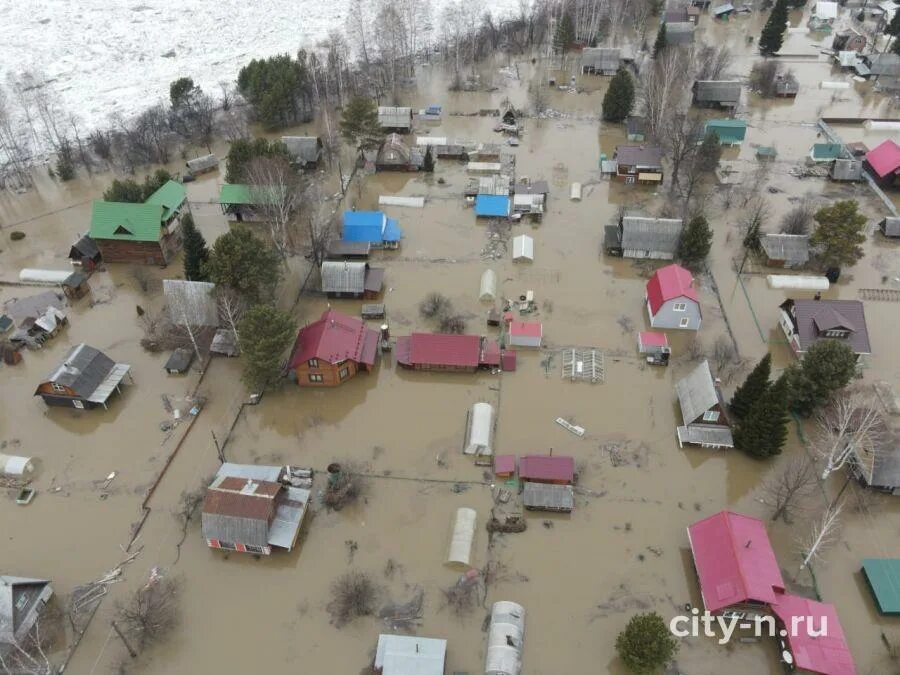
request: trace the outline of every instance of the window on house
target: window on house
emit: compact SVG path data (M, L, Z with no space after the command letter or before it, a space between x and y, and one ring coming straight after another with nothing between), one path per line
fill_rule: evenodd
M52 383L52 388L54 392L62 393L66 393L66 388L64 386L57 383Z
M319 374L310 374L309 377L309 381L315 383L320 383L324 382L324 378L323 375Z
M685 328L689 326L690 322L690 318L689 317L685 317L680 320L680 324L678 325L682 328Z
M230 550L236 550L234 543L228 542L220 541L220 548Z
M341 380L346 379L349 375L349 368L345 367L341 368L339 372L339 376Z
M16 609L21 611L27 604L29 600L30 595L28 591L23 591L20 595L16 602Z
M76 400L71 401L73 402L73 407L79 409L84 409L84 403L81 401L76 399Z
M264 552L261 546L251 545L245 545L245 548L247 552L256 553L260 554Z
M677 312L682 312L686 311L686 303L675 303L673 306L673 310Z
M704 412L703 417L703 421L708 422L714 422L718 421L720 414L718 411L711 411L713 410Z
M308 361L308 365L313 368L318 368L319 364L317 359L313 358Z

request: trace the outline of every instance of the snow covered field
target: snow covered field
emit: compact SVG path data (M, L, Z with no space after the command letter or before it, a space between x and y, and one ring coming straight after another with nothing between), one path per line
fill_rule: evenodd
M218 93L218 82L235 79L239 70L251 58L296 51L300 46L309 48L334 28L343 29L348 0L0 0L0 75L3 81L28 69L42 73L55 84L65 111L78 115L87 127L102 125L111 112L133 113L168 95L168 83L181 76L189 76L211 93ZM486 4L495 15L502 15L518 6L518 0L489 0ZM447 0L432 0L432 16L437 18Z

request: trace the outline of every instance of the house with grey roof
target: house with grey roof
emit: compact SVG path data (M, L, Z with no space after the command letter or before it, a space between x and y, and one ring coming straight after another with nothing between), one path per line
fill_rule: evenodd
M628 184L638 183L643 184L661 184L663 180L662 153L661 147L653 145L644 145L628 144L616 146L613 158L615 161L616 177Z
M201 527L202 535L210 548L266 555L270 555L273 549L290 550L296 546L300 529L306 513L311 493L312 471L283 466L245 465L225 463L220 467L205 496L201 512Z
M117 363L95 348L82 343L72 348L64 360L37 388L34 395L40 395L48 406L69 407L80 409L89 409L101 406L107 409L107 402L114 392L120 392L120 387L127 376L130 380L131 365Z
M413 120L413 110L409 107L401 107L379 106L377 110L379 125L387 131L393 131L399 133L407 133L412 130Z
M48 580L4 575L0 575L0 657L7 651L25 647L28 643L28 639L53 594L53 590Z
M720 80L696 80L693 86L693 104L700 107L734 108L739 105L741 94L741 85L740 81Z
M215 154L210 153L205 155L194 158L186 161L186 166L190 175L195 176L200 175L204 173L211 172L218 169L219 160Z
M857 300L789 299L780 305L781 315L779 323L795 356L802 358L812 345L821 340L836 340L847 344L858 358L872 354L863 303Z
M708 361L704 360L693 369L688 375L677 382L675 388L684 424L676 429L679 445L688 444L711 448L730 448L734 447L727 411L718 380L713 378Z
M775 234L766 234L760 237L760 243L766 258L766 264L771 267L799 268L804 266L808 263L810 256L809 235Z
M383 675L444 675L447 640L441 639L429 638L407 635L380 634L378 640L374 664L374 671Z
M31 349L40 349L46 341L56 336L59 332L68 322L63 300L53 291L46 291L35 295L11 300L5 306L5 313L11 319L14 329L8 338L10 342L17 347L25 346Z
M679 219L645 217L633 215L623 215L617 225L605 226L604 247L607 254L629 258L667 260L673 260L676 254L683 227L683 221Z
M580 60L581 74L614 75L622 64L621 53L619 48L598 47L582 49Z
M321 289L328 297L339 298L353 298L376 299L382 290L385 270L381 268L372 268L366 262L356 261L325 261L321 265Z
M323 155L324 150L321 138L317 136L284 136L280 139L286 146L291 157L292 163L302 168L313 168L317 167Z
M666 44L672 46L688 45L694 43L694 33L695 25L691 22L674 22L672 23L666 23Z

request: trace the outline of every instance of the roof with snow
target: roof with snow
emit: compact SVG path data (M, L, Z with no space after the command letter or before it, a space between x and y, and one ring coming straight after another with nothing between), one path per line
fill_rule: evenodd
M784 582L763 521L752 517L728 511L722 512L697 522L688 528L688 536L698 576L705 609L711 612L748 601L774 604L777 600L776 590L784 591Z
M290 362L290 368L295 368L313 358L334 364L349 360L370 365L374 364L379 332L367 328L362 321L333 310L326 310L319 320L308 325L299 331Z
M671 264L657 270L647 283L646 288L647 298L650 305L651 312L655 315L666 302L680 298L684 298L699 304L699 298L693 286L693 277L689 271L677 264Z
M866 160L871 168L876 172L878 176L883 178L889 174L900 172L900 146L891 139L888 139L866 154Z

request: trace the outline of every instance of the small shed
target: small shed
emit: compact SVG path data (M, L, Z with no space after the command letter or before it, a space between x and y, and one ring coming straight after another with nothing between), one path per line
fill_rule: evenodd
M456 512L447 557L447 564L471 567L472 548L475 535L477 514L473 508L459 507Z
M494 472L497 477L506 478L510 478L515 474L516 468L516 455L506 454L508 455L498 455L494 457Z
M490 618L485 666L485 675L520 675L522 668L522 655L524 647L525 613L524 607L517 603L509 601L498 601L493 604Z
M718 19L727 19L735 10L734 4L729 3L725 3L727 4L720 5L713 8L712 11L713 16Z
M380 106L377 111L378 115L378 122L383 129L390 130L395 130L399 132L408 132L412 129L413 112L410 107L396 107Z
M190 175L194 176L213 171L218 170L219 161L216 155L211 153L187 161L186 166Z
M165 364L164 368L169 375L183 374L188 370L195 357L195 353L193 349L185 348L176 348L173 352Z
M774 160L777 156L777 151L775 147L771 146L759 146L756 151L756 158L759 160Z
M671 354L671 349L668 342L667 335L661 332L648 331L638 332L638 349L639 353L646 356L648 362L654 365L667 365Z
M598 47L589 47L582 50L580 60L580 68L582 74L594 74L611 76L615 75L622 63L620 48Z
M836 181L858 181L862 179L862 161L858 159L848 159L840 158L835 161L831 173L831 178Z
M510 210L510 200L508 196L497 195L477 194L475 202L475 213L476 217L488 217L505 218L509 216Z
M481 301L494 301L496 297L497 287L497 278L495 272L490 269L483 271L480 283L479 297Z
M510 346L525 347L533 347L540 348L542 340L542 324L538 322L511 321L509 325L508 334L508 343Z
M573 182L570 187L570 201L581 201L582 197L582 184L579 182Z
M61 284L65 296L70 299L78 299L90 293L90 286L88 282L88 278L86 274L82 272L73 272Z
M878 227L884 236L894 238L900 237L900 217L886 217L879 222Z
M707 121L704 130L704 136L710 133L715 133L718 137L721 145L740 145L746 137L747 125L746 121L735 119L712 119Z
M86 234L81 237L72 244L68 257L73 265L80 265L90 272L102 261L102 257L99 248L92 238Z
M220 328L215 333L209 348L210 354L217 354L230 357L236 357L240 352L239 347L233 330L226 328Z
M517 368L517 356L515 350L503 350L501 353L501 370L504 372L514 372Z
M321 138L314 136L282 136L281 140L287 148L293 163L303 168L309 168L316 167L319 163L322 157L324 151L324 147Z
M819 163L828 163L833 161L842 156L844 152L842 144L838 143L815 143L812 148L809 154L809 158L812 162Z
M331 260L364 260L369 257L371 250L371 243L362 241L349 241L336 240L329 242L326 253L326 259Z
M490 403L478 402L473 405L469 415L467 441L465 451L466 455L487 456L492 455L492 440L494 411Z
M530 262L534 260L534 242L533 238L527 235L520 235L513 238L513 260L516 262L528 261Z
M775 267L796 268L804 266L809 260L809 235L775 234L765 234L760 239L760 243L767 260L767 265Z

